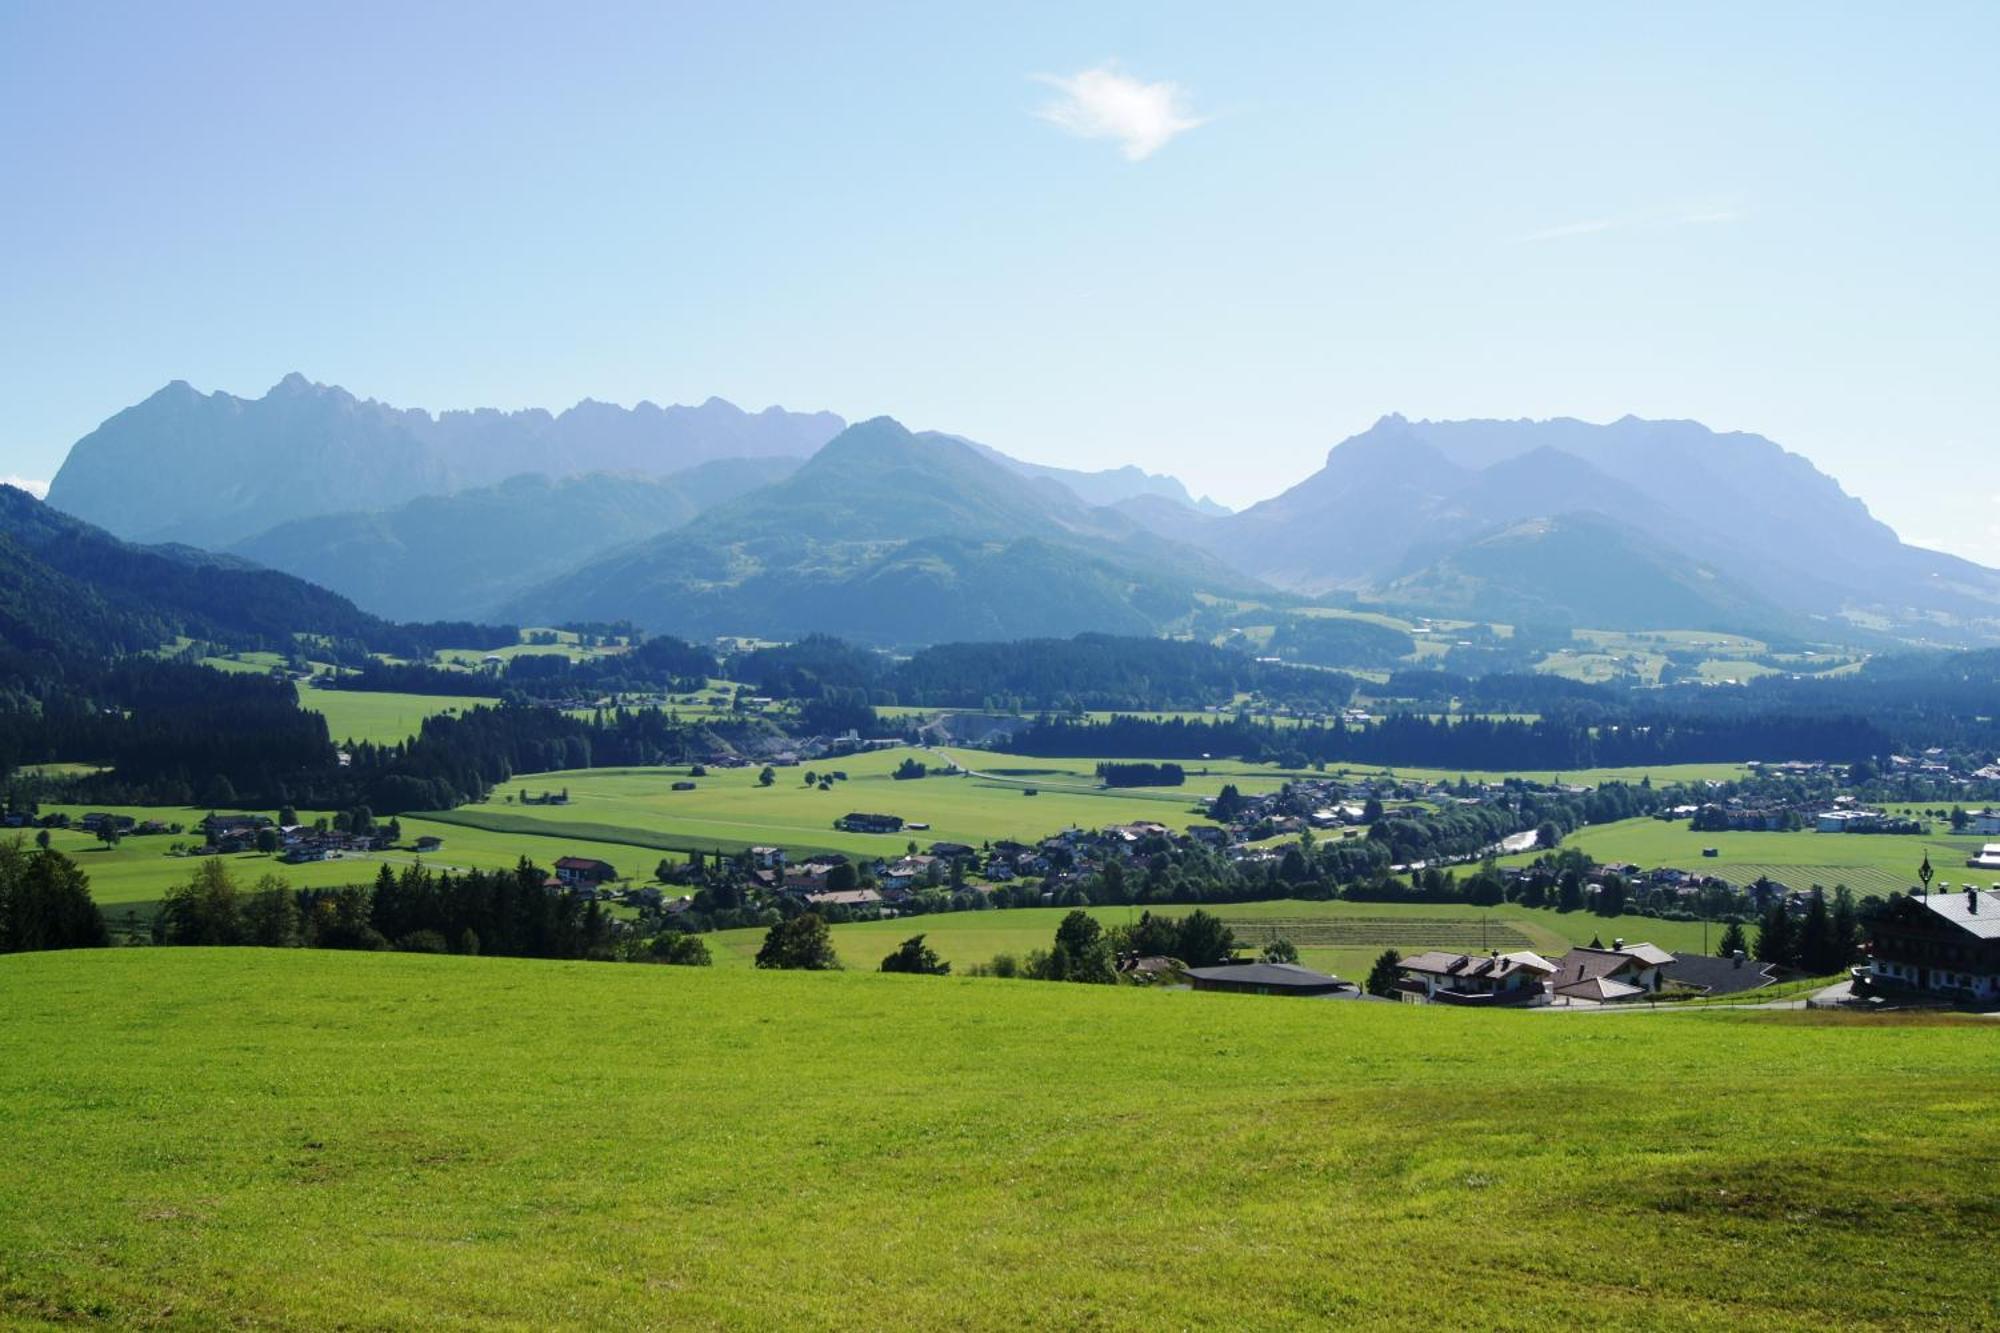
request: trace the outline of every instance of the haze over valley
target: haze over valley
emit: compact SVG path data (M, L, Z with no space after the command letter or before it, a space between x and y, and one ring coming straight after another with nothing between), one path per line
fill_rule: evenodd
M2000 8L1991 4L1351 5L737 3L0 4L0 886L0 1329L1521 1329L2000 1329L1993 1190L2000 1159L2000 269Z
M583 403L558 413L398 409L294 374L254 401L173 383L78 441L51 484L48 502L132 541L202 545L310 579L392 619L623 620L663 633L786 637L840 631L888 646L1098 629L1190 633L1219 598L1614 630L1700 629L1846 644L2000 641L2000 573L1908 544L1806 458L1756 434L1717 433L1690 421L1410 421L1395 413L1330 449L1321 470L1235 514L1135 464L1089 473L1018 460L989 445L905 428L888 418L851 425L829 412L744 411L715 397L694 408Z

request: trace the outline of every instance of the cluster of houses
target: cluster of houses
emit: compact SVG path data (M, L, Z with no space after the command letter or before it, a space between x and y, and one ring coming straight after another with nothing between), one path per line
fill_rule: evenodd
M364 833L304 824L280 825L267 816L252 814L210 814L198 824L206 842L190 850L197 856L247 852L270 846L285 864L305 864L337 859L347 853L385 851L395 846L395 836L387 826L379 826ZM444 846L441 836L428 835L417 838L412 847L421 854L437 853Z
M1815 801L1749 801L1739 796L1711 804L1675 806L1661 814L1663 819L1688 819L1691 830L1706 832L1786 832L1810 829L1819 833L1878 834L1921 834L1929 830L1922 820L1864 807L1850 795L1836 796L1830 805Z
M1380 804L1382 814L1421 809L1419 798L1449 798L1453 790L1439 785L1401 782L1385 776L1342 780L1313 778L1290 781L1276 791L1241 797L1234 810L1212 812L1240 839L1254 829L1273 836L1362 826L1367 823L1371 803Z
M1967 772L1956 769L1945 749L1933 747L1917 755L1891 755L1888 764L1890 772L1899 775L1913 776L1965 786L1980 782L2000 782L2000 762Z
M1397 995L1408 1002L1449 1004L1477 1007L1555 1005L1572 1007L1614 1004L1660 997L1663 993L1721 995L1752 991L1771 984L1776 978L1772 968L1738 954L1729 958L1675 955L1650 943L1614 940L1610 946L1577 946L1554 961L1532 951L1462 954L1432 950L1400 961Z
M1461 953L1433 949L1400 960L1392 998L1407 1003L1484 1008L1593 1007L1659 998L1664 995L1722 995L1752 992L1776 981L1772 968L1739 955L1729 958L1679 957L1649 943L1630 943L1620 939L1607 946L1576 947L1554 961L1532 951ZM1180 980L1197 990L1339 999L1371 999L1358 984L1293 963L1237 961L1181 970L1166 959L1121 959L1121 970Z

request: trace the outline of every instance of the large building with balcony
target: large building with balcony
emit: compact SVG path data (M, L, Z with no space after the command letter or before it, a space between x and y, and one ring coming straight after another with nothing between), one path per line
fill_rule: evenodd
M1910 894L1895 899L1871 929L1867 975L1871 984L1885 991L1913 992L1984 1005L2000 1003L2000 893L1970 888L1924 895Z

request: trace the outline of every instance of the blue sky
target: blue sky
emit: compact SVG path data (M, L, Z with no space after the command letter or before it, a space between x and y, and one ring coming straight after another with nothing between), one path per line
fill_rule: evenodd
M1239 505L1296 482L1339 440L1390 410L1414 416L1676 416L1767 434L1819 462L1910 538L2000 564L2000 79L2000 5L1306 6L429 5L104 5L36 2L0 14L0 474L46 479L75 437L172 378L253 396L293 369L403 406L564 406L578 399L783 403L966 433L1026 458L1091 467L1137 462Z

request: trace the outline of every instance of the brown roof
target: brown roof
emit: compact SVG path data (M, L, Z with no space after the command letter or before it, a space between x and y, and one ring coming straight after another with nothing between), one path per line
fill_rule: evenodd
M1555 993L1562 996L1600 1001L1611 1001L1646 994L1644 988L1604 976L1594 976L1581 981L1558 985L1555 989Z
M1546 975L1555 972L1556 965L1529 950L1496 955L1469 955L1438 951L1428 951L1402 960L1398 965L1401 970L1450 977L1505 977L1522 970L1534 971Z
M810 903L855 906L877 903L881 901L879 893L872 889L857 889L841 891L831 891L808 894L807 899Z
M1575 947L1560 960L1554 982L1559 989L1597 978L1613 978L1642 971L1663 956L1670 962L1673 957L1650 945L1640 945L1621 950L1594 949L1586 947Z

